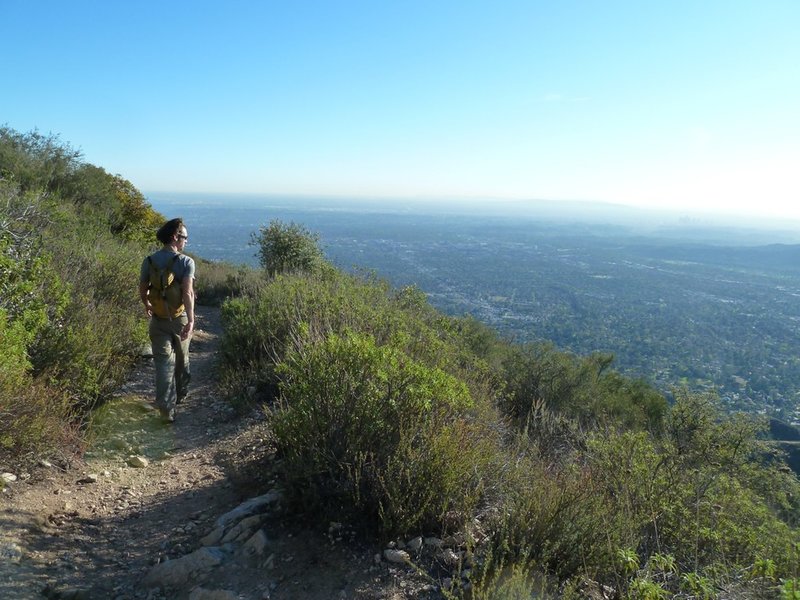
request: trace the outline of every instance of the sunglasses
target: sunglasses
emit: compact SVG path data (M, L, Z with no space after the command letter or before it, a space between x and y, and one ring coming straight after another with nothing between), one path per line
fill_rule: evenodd
M188 235L180 235L180 234L176 236L178 237L176 238L186 240L188 241Z

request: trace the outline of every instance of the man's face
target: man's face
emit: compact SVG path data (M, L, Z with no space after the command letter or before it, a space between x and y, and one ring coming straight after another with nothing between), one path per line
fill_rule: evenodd
M188 234L187 230L185 226L181 226L176 234L176 242L178 250L182 251L184 248L188 240Z

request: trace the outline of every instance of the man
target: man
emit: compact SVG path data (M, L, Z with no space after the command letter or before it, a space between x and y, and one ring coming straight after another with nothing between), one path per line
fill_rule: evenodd
M187 396L190 377L189 362L189 345L194 326L194 294L195 264L192 258L182 254L188 239L188 232L181 218L177 218L166 222L157 232L156 237L163 245L162 249L145 258L141 267L139 291L149 321L149 333L155 365L156 393L156 405L162 415L170 424L175 421L176 406Z

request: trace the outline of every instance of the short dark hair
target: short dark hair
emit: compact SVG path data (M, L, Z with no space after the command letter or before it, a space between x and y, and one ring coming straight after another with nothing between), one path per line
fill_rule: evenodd
M156 234L158 241L165 245L169 244L172 240L172 238L176 233L185 224L181 218L174 218L163 224L158 230Z

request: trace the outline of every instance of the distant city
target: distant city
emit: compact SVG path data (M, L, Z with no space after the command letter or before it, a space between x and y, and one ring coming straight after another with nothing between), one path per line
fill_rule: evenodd
M373 271L396 286L417 285L436 307L451 315L472 315L519 342L550 340L562 349L581 354L596 352L613 353L616 368L629 375L650 381L667 393L679 386L716 392L731 409L775 416L800 425L800 245L800 229L778 228L767 222L757 226L605 205L540 203L504 203L491 206L397 202L390 208L381 204L338 199L225 197L152 193L149 198L155 208L166 215L183 217L188 222L191 243L187 250L208 259L255 265L254 248L248 245L250 234L273 219L298 222L319 234L328 259L343 269Z

